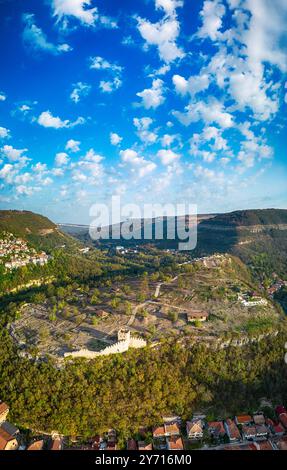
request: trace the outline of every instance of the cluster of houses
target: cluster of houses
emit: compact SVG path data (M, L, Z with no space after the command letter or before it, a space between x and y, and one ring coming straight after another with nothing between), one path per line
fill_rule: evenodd
M207 422L204 415L199 415L188 421L184 425L179 417L163 418L163 423L153 428L152 433L152 440L147 440L149 441L129 439L127 443L127 449L132 450L150 450L154 449L177 450L182 450L188 448L198 442L203 449L211 447L221 450L287 450L287 411L282 405L276 408L277 421L275 422L268 418L266 418L262 412L252 415L241 415L237 416L233 419L229 418L223 421L211 421Z
M267 289L268 294L271 299L273 299L275 293L277 293L282 287L287 286L287 281L284 281L280 279L276 279L272 285Z
M47 254L44 252L37 253L35 249L28 247L27 243L23 240L14 236L14 235L8 232L2 232L0 239L0 262L4 265L6 269L10 270L19 268L31 263L35 265L43 265L47 263L49 258Z
M255 292L247 292L249 293L244 293L238 294L238 299L244 307L264 306L268 305L268 303L267 299L261 297Z
M154 450L181 451L194 448L206 450L210 449L223 450L287 450L287 411L283 405L276 407L276 422L266 417L260 411L253 415L238 415L232 419L228 418L224 420L214 421L207 421L205 415L196 415L190 420L184 423L179 416L164 416L160 424L152 428L140 428L135 438L128 439L126 445L127 450L149 451ZM106 451L118 450L117 435L115 429L110 429L102 436L96 436L90 439L84 444L79 444L76 440L72 443L55 433L51 436L36 438L27 444L23 436L15 426L6 420L10 409L6 403L0 401L0 450L99 450Z

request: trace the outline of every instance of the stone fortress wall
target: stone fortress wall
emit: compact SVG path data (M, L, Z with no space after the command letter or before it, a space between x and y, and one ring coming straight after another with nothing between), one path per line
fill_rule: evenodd
M67 353L64 354L64 357L78 358L80 357L88 359L92 359L100 356L113 354L126 352L131 348L144 348L147 344L145 340L141 338L132 337L130 331L125 329L118 330L118 341L115 343L99 351L93 351L86 349L81 350Z

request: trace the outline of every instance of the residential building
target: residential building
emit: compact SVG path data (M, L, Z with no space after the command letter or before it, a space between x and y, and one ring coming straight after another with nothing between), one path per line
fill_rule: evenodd
M57 438L52 439L49 447L49 450L56 451L63 450L63 443L61 438L57 437Z
M36 451L43 450L44 445L44 441L42 440L39 440L35 441L28 446L27 450L32 451Z
M207 320L209 316L208 312L200 310L193 310L191 311L186 313L187 317L187 321L191 323L198 321L203 322L207 321Z
M208 433L216 438L222 437L226 434L226 430L225 429L222 421L216 421L212 422L208 422Z
M162 426L158 426L154 428L153 429L153 438L161 438L165 437L165 429L163 424Z
M243 425L242 428L242 434L245 439L252 439L256 438L257 432L256 433L256 428L255 426L251 426Z
M183 450L184 448L182 438L179 436L174 436L167 438L167 446L168 450Z
M186 422L186 429L187 435L189 439L200 439L203 437L204 423L202 419L198 419L196 418L194 419Z
M0 451L3 450L17 450L19 445L17 439L12 435L11 435L3 429L2 430L2 425L0 428Z
M153 450L153 447L151 443L148 443L144 441L138 441L138 450L142 451L146 451Z
M225 422L225 426L226 432L231 442L232 441L238 441L241 439L241 435L237 426L233 420L229 419L228 418Z
M253 421L251 416L249 415L240 415L235 417L235 421L237 425L245 425L253 423L251 422Z

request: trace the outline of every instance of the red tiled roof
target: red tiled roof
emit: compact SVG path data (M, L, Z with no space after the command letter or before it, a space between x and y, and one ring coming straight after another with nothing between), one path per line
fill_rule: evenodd
M170 450L183 450L183 442L181 437L170 437L168 441L168 446Z
M141 450L152 450L153 448L151 443L147 443L144 441L138 441L138 449Z
M30 444L30 446L28 446L27 450L32 451L36 451L43 450L44 441L43 440L39 440L37 441L36 441Z
M14 437L10 435L10 434L0 427L0 450L4 450L5 449L8 442L14 439Z
M229 430L230 438L233 439L240 439L241 437L239 430L236 425L231 419L227 419L226 422L227 425Z
M284 437L280 439L277 443L277 447L281 450L287 450L287 437Z
M180 429L178 424L176 423L166 423L168 424L164 424L165 433L168 434L178 434L180 433Z
M257 444L258 447L259 445L259 449L263 451L272 450L273 450L273 448L270 442L271 441L258 441Z
M218 433L219 434L225 434L225 429L222 421L215 421L213 422L208 422L208 428L213 431Z
M236 420L238 424L244 424L248 423L252 421L252 417L249 415L242 415L240 416L236 416Z
M50 447L50 450L55 450L57 451L62 449L62 443L61 439L53 439Z
M156 437L160 437L165 435L165 430L164 426L160 426L153 428L153 436Z

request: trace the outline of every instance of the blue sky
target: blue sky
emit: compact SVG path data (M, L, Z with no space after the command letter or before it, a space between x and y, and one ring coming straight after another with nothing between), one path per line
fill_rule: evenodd
M112 195L121 195L124 202L147 203L196 203L200 212L214 212L248 208L287 207L286 184L287 28L287 5L285 0L124 0L45 0L9 1L1 0L0 5L0 36L1 58L0 91L0 207L26 209L45 214L57 222L88 223L91 204L109 201Z

